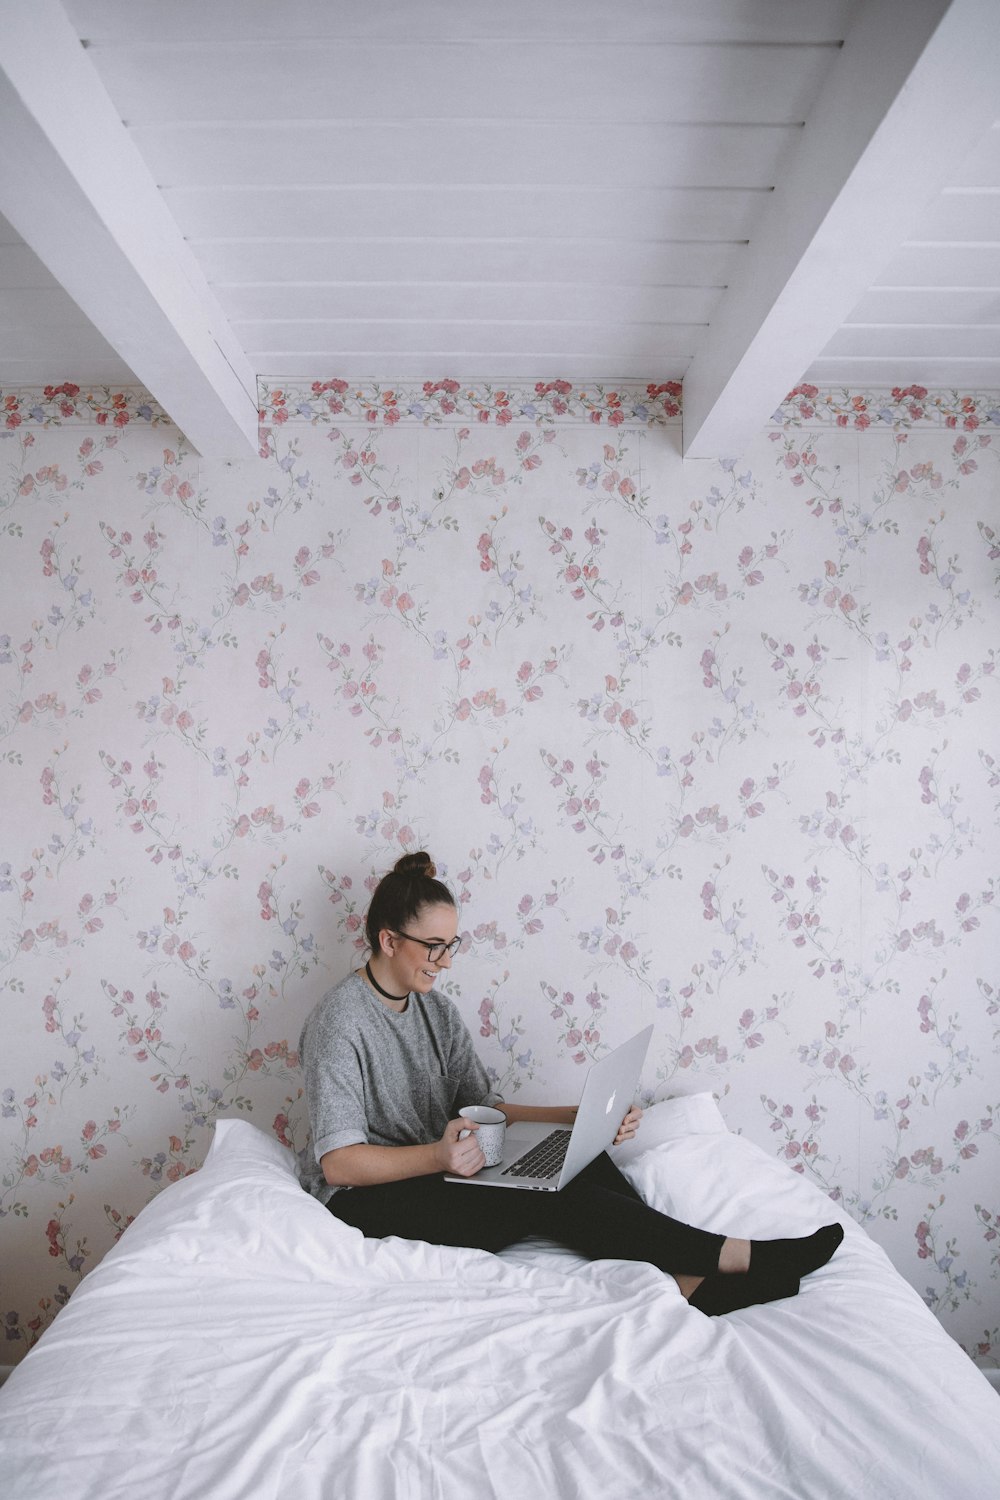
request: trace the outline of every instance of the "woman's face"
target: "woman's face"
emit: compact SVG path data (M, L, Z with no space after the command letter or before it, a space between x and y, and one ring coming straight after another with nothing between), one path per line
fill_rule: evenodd
M457 936L458 910L447 903L423 906L405 926L405 934L385 928L380 934L381 954L391 976L393 993L402 994L411 991L426 993L433 987L442 971L451 966L451 955L445 951L437 961L431 959L427 948L421 943L449 943Z

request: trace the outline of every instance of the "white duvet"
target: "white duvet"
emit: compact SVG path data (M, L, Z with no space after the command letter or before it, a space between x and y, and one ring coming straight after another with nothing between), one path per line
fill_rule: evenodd
M312 1500L316 1497L409 1500L613 1500L624 1494L696 1500L817 1500L989 1500L1000 1495L1000 1404L994 1391L862 1231L845 1216L845 1243L795 1299L710 1320L687 1306L673 1281L649 1265L607 1261L589 1264L552 1246L525 1244L503 1254L429 1247L402 1240L366 1241L299 1190L290 1153L245 1121L223 1121L203 1170L163 1191L87 1279L0 1393L0 1492L9 1500L51 1495L68 1500ZM808 1232L838 1213L815 1187L727 1129L710 1095L696 1095L649 1110L638 1141L615 1156L649 1202L713 1230L757 1236Z

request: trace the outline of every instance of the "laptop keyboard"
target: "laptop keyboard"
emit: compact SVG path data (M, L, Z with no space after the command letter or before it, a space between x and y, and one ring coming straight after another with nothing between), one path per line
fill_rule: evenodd
M503 1171L502 1175L548 1179L558 1174L563 1165L572 1131L568 1129L556 1129Z

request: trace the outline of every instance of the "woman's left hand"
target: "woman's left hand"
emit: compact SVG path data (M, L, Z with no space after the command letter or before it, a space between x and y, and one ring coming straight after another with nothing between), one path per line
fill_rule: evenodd
M641 1120L643 1112L640 1107L633 1105L622 1122L614 1141L614 1145L620 1145L631 1140L636 1136Z

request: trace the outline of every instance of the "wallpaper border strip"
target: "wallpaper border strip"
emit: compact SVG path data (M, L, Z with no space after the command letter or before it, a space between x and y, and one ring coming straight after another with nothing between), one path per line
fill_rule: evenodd
M780 427L828 427L861 430L876 426L907 430L923 426L973 431L983 426L1000 427L1000 390L963 392L953 388L933 390L917 385L852 390L846 387L821 387L804 383L795 387L775 411L771 423Z
M401 383L351 382L339 378L321 382L258 382L261 422L269 426L299 421L314 425L340 420L361 420L373 425L412 421L424 426L467 421L503 427L516 420L544 423L661 426L681 423L681 383L595 382L578 385L568 381L461 383L454 379Z
M27 423L46 428L69 423L123 428L135 422L156 426L173 423L166 412L144 387L136 385L119 387L95 386L85 389L70 381L57 386L0 388L0 428L12 431Z
M326 381L257 383L261 427L286 425L331 425L339 420L377 425L414 424L423 426L467 421L504 426L518 419L538 424L680 426L683 388L677 381L660 384L635 382L580 384L558 381L518 384L462 383L449 379L432 382L349 382L339 378ZM931 390L915 385L855 390L802 383L794 388L771 416L771 428L909 429L928 427L974 431L983 427L1000 429L1000 391ZM0 388L0 429L12 431L22 426L95 425L121 429L135 422L152 426L175 425L159 403L142 386L90 387L65 382L43 387Z

